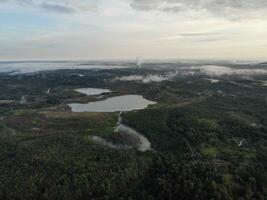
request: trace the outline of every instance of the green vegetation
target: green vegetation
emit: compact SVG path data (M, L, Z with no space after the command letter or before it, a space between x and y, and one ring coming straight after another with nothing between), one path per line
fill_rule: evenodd
M136 82L125 82L121 83L108 81L119 75L144 74L155 72L151 69L119 69L98 71L82 70L62 70L31 75L18 75L14 76L0 75L0 175L0 199L14 199L18 200L39 199L47 200L60 199L100 199L130 199L159 200L171 199L188 200L228 199L233 200L267 199L267 104L266 100L267 88L256 85L252 80L246 81L236 78L222 77L220 83L210 84L200 76L178 77L172 81L145 84ZM148 138L152 145L153 150L139 153L136 149L126 150L116 150L95 143L89 136L97 136L123 144L123 138L113 130L117 122L118 113L72 113L66 105L70 102L96 101L98 97L88 97L73 90L80 87L99 87L110 88L115 93L107 94L102 98L122 94L140 94L159 103L144 110L123 113L123 123L135 129ZM228 83L233 80L241 84L250 85L252 89ZM27 103L20 103L22 95L26 95ZM83 73L85 77L77 77L78 73ZM51 87L50 93L45 92Z

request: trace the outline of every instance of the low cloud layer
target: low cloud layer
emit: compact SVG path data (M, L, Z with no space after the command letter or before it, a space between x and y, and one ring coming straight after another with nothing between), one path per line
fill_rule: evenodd
M181 77L196 76L203 75L211 77L232 76L246 77L262 75L267 75L267 69L259 68L250 69L246 68L245 69L233 67L224 66L210 65L203 65L203 66L181 67L177 67L177 70L178 71L163 75L157 74L159 75L145 75L147 76L135 75L118 77L113 80L118 81L135 81L144 83L159 82L170 80L175 77ZM215 79L205 79L210 81L212 83L216 83L220 81L216 79Z
M172 70L169 72L159 72L156 74L138 75L120 76L113 79L113 81L133 81L145 83L160 82L168 80L172 80L174 77L178 76L182 77L189 76L205 75L210 77L231 76L246 76L267 75L267 69L265 68L254 66L255 67L245 68L236 67L213 65L204 65L200 66L189 66L183 67L177 66L176 71ZM72 69L80 69L101 70L116 69L127 68L129 67L126 62L125 65L116 65L106 64L108 65L100 64L89 64L83 65L82 62L0 62L0 73L19 74L36 73L36 72L53 70Z
M54 70L73 69L81 69L98 70L115 69L126 68L129 66L125 65L118 65L90 64L86 64L78 62L0 62L0 73L8 73L12 75L19 74L37 73L37 72Z
M240 76L244 76L263 75L267 75L267 70L265 69L248 69L232 68L223 66L207 65L208 66L192 67L191 67L188 69L189 71L205 75L212 77L217 77L226 75L227 76L235 75Z
M176 74L175 72L174 74L162 75L148 75L144 76L140 75L134 75L118 77L113 80L115 81L136 81L144 83L159 82L165 81L170 79L174 77Z

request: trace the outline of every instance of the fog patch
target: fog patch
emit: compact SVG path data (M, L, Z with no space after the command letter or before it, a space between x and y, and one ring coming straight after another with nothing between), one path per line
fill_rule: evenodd
M116 127L115 132L119 132L124 134L128 136L133 138L133 139L137 140L137 143L135 144L131 144L139 151L144 152L150 150L151 150L151 144L148 139L141 134L136 131L133 129L123 124L118 124L120 125Z
M239 142L238 147L241 147L243 144L245 140L246 139L243 139Z
M124 137L126 143L127 140L129 142L128 146L130 146L138 150L139 151L144 152L150 150L152 150L150 141L144 136L135 130L121 123L122 121L122 112L120 112L118 116L118 119L117 124L114 130L115 133L121 133L123 138L124 135L125 136L129 139L127 139Z
M212 79L204 78L204 80L206 80L210 82L211 83L216 83L220 82L220 81L216 79Z
M89 136L89 139L95 143L96 144L104 146L112 149L116 149L121 150L119 149L125 150L130 149L132 148L126 145L119 144L115 144L106 140L107 139L102 138L98 136Z
M21 98L19 103L22 104L26 104L27 102L26 95L23 95Z
M106 93L110 93L111 91L108 89L92 88L81 88L79 89L75 89L75 91L86 95L88 96L99 95Z
M248 76L263 75L267 75L267 70L265 69L246 69L234 68L223 66L209 65L206 65L202 66L197 66L189 67L188 70L191 71L204 75L206 75L212 77L218 77L226 75L227 76L237 75L240 76Z
M49 88L46 92L46 94L50 94L51 90L51 88Z
M267 81L262 81L262 85L267 87Z
M15 62L0 62L0 73L9 73L9 75L26 74L39 73L37 72L48 71L60 70L73 69L77 69L81 70L83 69L92 70L102 70L117 69L126 68L130 67L125 64L125 65L110 64L94 63L89 63L89 64L81 62L62 61L31 61L17 62L13 61ZM80 77L84 77L83 73L78 75Z
M176 73L172 74L162 75L153 75L151 74L143 76L144 75L134 75L118 77L115 78L114 81L135 81L144 83L159 82L160 82L172 79L173 78L178 74Z

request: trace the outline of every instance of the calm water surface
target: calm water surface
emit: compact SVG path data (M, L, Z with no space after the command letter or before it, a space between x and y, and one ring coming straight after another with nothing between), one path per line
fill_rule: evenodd
M149 105L155 104L157 102L150 101L144 98L140 95L123 95L125 96L120 96L109 98L105 100L83 104L79 103L68 104L73 112L109 112L126 111L139 110L144 109Z

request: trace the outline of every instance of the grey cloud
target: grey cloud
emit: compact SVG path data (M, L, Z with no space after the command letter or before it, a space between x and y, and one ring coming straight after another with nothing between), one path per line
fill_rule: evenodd
M33 4L33 1L31 0L22 0L20 1L16 1L21 5L29 5Z
M226 17L230 17L226 15L227 14L231 15L229 16L238 15L238 10L239 11L251 11L256 13L259 10L267 10L267 0L154 0L156 1L148 0L132 0L131 4L132 8L145 11L155 10L170 13L178 13L183 12L187 10L204 11L216 15L220 15ZM232 12L236 10L237 12Z
M205 42L211 42L224 41L230 39L227 37L227 33L213 32L200 32L192 33L188 32L190 33L181 33L176 35L176 36L180 36L188 39L192 42L196 43ZM231 36L232 38L232 35Z
M192 37L207 36L214 35L218 35L218 33L208 32L200 32L198 33L183 33L177 35L179 36L188 37Z
M75 11L76 10L72 7L67 6L63 5L54 4L42 3L43 4L38 5L42 8L48 11L62 13L74 13Z
M26 5L32 5L33 3L33 1L31 0L0 0L0 3L11 3L12 5L12 3L23 6Z
M4 3L15 4L21 6L29 6L39 8L49 12L61 13L65 14L69 14L77 12L91 12L96 11L96 3L92 1L84 2L86 1L73 1L69 0L61 1L54 1L36 0L0 0L0 3Z
M188 8L193 6L196 7L198 1L192 0L193 1L179 0L157 0L153 1L149 0L132 0L131 5L134 9L144 10L157 10L169 12L182 11L180 10L184 7Z
M161 11L172 13L182 12L184 10L183 6L171 6L167 7L163 7L162 6Z
M131 5L134 9L141 10L145 10L143 11L150 10L154 10L159 8L159 6L164 2L161 0L152 0L154 1L148 0L133 0L131 4Z
M33 4L33 0L0 0L0 3L14 3L20 5L29 5Z

